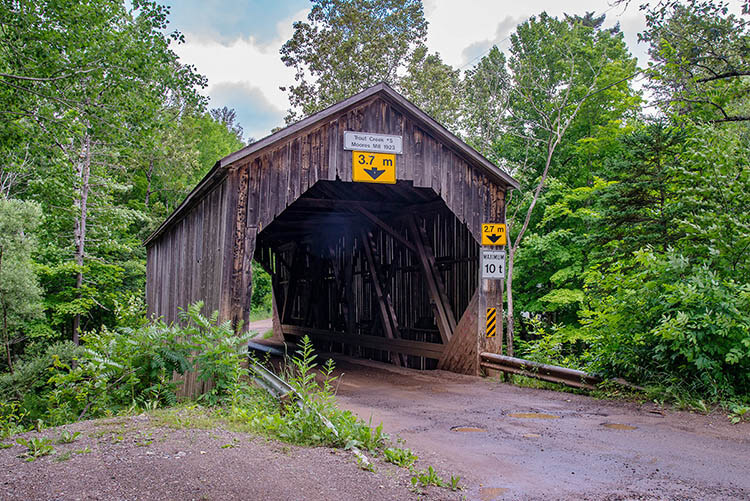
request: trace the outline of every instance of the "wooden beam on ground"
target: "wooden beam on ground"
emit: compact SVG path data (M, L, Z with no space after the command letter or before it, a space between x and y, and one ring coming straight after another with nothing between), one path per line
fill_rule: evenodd
M419 226L416 217L412 216L409 221L412 237L416 244L419 261L428 286L428 290L435 313L438 327L444 344L448 344L456 327L456 321L440 275L435 263L435 259L431 249L427 242L427 238L423 231Z
M283 324L282 329L285 336L302 336L307 335L314 339L319 339L324 341L340 343L393 352L435 359L439 359L444 351L444 345L436 343L399 339L389 339L377 336L342 333L319 329Z
M383 327L387 338L392 339L399 337L397 320L395 316L395 311L389 297L384 294L380 279L373 254L373 243L370 236L363 229L361 236L371 276L377 299ZM393 360L398 367L403 365L400 354L397 353Z

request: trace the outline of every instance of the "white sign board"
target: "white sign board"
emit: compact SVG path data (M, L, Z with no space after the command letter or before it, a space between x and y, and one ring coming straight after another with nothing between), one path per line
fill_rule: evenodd
M402 136L389 135L373 133L344 131L344 149L348 150L367 151L384 153L403 154L403 145Z
M482 249L481 268L481 279L501 279L505 278L505 250L494 250Z

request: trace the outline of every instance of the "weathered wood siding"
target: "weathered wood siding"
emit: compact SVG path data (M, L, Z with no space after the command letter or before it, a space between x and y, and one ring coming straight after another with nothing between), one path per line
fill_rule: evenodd
M481 221L502 222L504 217L505 186L493 181L456 151L444 145L413 118L385 99L375 98L343 112L335 118L285 139L238 162L230 167L230 175L238 179L240 201L236 212L233 280L231 296L233 300L230 309L235 318L247 320L250 306L248 290L251 273L251 251L258 233L319 180L351 181L352 152L343 149L344 130L403 135L403 155L397 155L397 180L412 181L415 188L430 188L444 200L447 206L460 222L464 223L475 240L479 242ZM451 240L440 241L439 246L452 246Z
M207 311L219 310L221 318L247 324L251 305L252 261L257 258L272 275L275 311L274 328L292 336L310 333L329 348L414 366L434 368L446 352L445 366L468 370L460 353L474 353L468 332L472 321L463 314L478 289L479 243L482 222L504 222L507 182L465 145L450 138L446 131L389 91L369 95L321 116L263 140L224 159L148 242L147 298L150 312L175 321L179 308L199 299L205 302ZM403 136L403 154L396 156L397 185L352 184L352 152L343 149L343 137L346 130ZM461 334L461 339L447 345L453 331ZM374 219L357 207L357 203L374 214ZM377 218L387 217L386 229Z
M215 186L201 199L185 215L148 247L147 262L147 285L146 292L149 315L154 314L169 322L177 321L179 309L199 300L204 300L206 311L220 310L221 304L221 292L229 283L229 278L224 271L226 261L231 257L233 243L226 238L233 228L227 223L233 219L229 205L229 193L226 179Z

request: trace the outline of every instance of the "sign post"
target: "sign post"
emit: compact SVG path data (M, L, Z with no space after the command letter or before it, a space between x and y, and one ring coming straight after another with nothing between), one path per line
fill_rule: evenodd
M480 250L479 291L479 351L487 351L502 354L503 311L502 298L503 283L506 273L506 252L504 247L507 243L507 236L506 225L501 223L482 223L481 228ZM498 322L501 335L497 336Z

